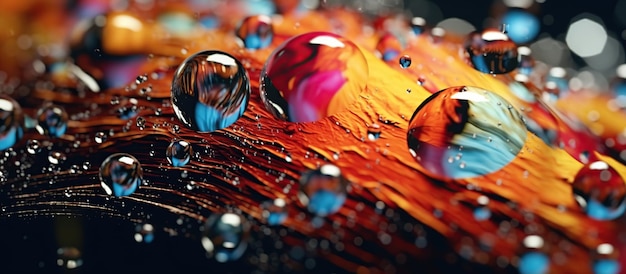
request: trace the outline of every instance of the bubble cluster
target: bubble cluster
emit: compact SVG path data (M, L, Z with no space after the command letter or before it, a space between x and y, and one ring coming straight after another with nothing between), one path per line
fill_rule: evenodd
M130 154L124 153L117 153L109 156L103 161L100 167L99 174L101 185L107 194L119 197L130 195L135 192L143 180L143 170L138 160Z
M247 248L250 228L247 220L241 215L233 213L220 213L215 214L208 218L203 228L203 235L201 239L201 243L208 255L214 258L219 262L225 262L238 260L243 255Z
M349 183L342 175L340 170L337 166L330 164L326 164L315 170L310 170L303 173L300 179L300 189L298 193L298 197L301 203L306 206L309 211L318 216L326 216L334 213L338 211L346 200L347 190Z
M513 160L525 144L527 132L521 116L507 101L495 93L475 87L462 86L447 88L432 95L423 102L415 111L409 123L407 140L409 151L420 165L419 170L432 177L439 178L453 179L474 177L484 175L499 170Z
M171 98L175 114L182 123L195 130L203 132L212 132L229 126L239 119L246 109L250 95L250 85L248 76L242 64L232 56L220 51L202 51L191 56L182 62L176 71L172 83Z

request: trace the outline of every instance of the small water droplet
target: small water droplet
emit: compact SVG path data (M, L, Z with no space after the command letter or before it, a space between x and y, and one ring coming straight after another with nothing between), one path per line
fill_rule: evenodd
M109 156L101 164L99 172L99 176L102 187L108 195L121 196L127 196L135 192L143 180L143 171L139 162L136 158L129 154L125 153L117 153Z
M239 39L243 42L244 46L248 49L260 49L265 48L271 45L274 35L271 18L265 15L254 15L245 18L238 27L235 33Z
M262 214L263 217L269 225L279 225L283 223L287 217L287 204L285 200L280 198L278 198L272 201L266 201L261 204Z
M236 261L241 257L247 248L249 235L250 226L247 220L240 215L232 213L217 213L208 218L203 228L203 236L201 242L203 247L209 256L213 257L216 261L221 262Z
M603 161L597 161L586 165L577 173L572 184L574 198L589 217L599 220L611 220L623 215L626 210L626 185L619 173L607 163Z
M67 128L68 116L67 112L63 108L59 106L52 105L48 105L40 109L37 114L37 123L35 127L38 132L42 135L53 137L61 137L65 132Z
M166 151L166 156L169 163L176 167L181 167L186 165L190 160L191 156L193 152L191 145L187 141L181 140L175 140L171 142Z
M320 216L325 216L334 213L339 210L345 201L347 194L347 188L349 183L342 175L340 170L337 166L330 164L326 164L315 170L310 170L303 173L300 179L300 190L298 193L298 197L301 203L306 206L310 212Z
M103 132L97 132L94 137L95 142L99 144L100 144L106 141L107 137L107 134Z
M32 155L39 153L41 150L41 146L39 141L37 140L31 139L27 141L26 145L26 149L29 154L34 154Z
M475 32L470 34L466 44L466 48L470 62L475 69L484 73L497 74L502 74L510 72L517 68L518 64L518 58L517 46L506 34L494 29L488 29L482 32Z
M376 124L378 123L372 123L368 128L367 136L370 141L374 141L378 139L379 138L381 134L381 130L380 125Z
M151 243L154 239L154 228L151 224L147 223L143 224L137 225L135 229L136 233L134 234L134 238L136 242Z
M412 60L410 56L408 55L404 55L399 58L399 63L401 67L401 68L405 69L411 66Z

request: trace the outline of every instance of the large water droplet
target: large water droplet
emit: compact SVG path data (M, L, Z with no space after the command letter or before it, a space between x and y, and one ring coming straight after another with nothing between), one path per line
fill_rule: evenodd
M244 19L239 26L236 31L236 35L243 41L244 45L247 49L260 49L268 47L272 42L274 35L271 18L265 15L256 15L254 16L250 16Z
M171 142L166 151L166 156L169 163L176 167L181 167L187 164L190 160L192 153L192 148L190 144L186 141L182 140L176 140Z
M310 212L319 216L325 216L337 212L346 200L347 190L349 183L342 175L340 170L337 166L330 164L326 164L315 170L310 170L303 173L300 179L300 189L298 193L298 197L302 204L306 206Z
M497 74L507 73L516 69L518 65L517 52L517 46L506 34L500 31L492 29L488 29L481 33L477 32L470 34L465 46L471 63L475 69L484 73Z
M367 63L362 53L357 46L348 40L335 34L323 32L312 32L293 37L277 48L267 61L261 75L261 97L267 109L277 118L294 122L309 122L319 120L345 110L347 106L354 103L365 86L368 76L368 68Z
M505 166L514 159L525 143L527 134L526 128L519 113L504 99L495 93L474 87L452 87L435 93L425 100L415 111L410 121L407 139L410 152L419 164L419 170L428 175L435 178L465 178L479 176L494 172Z
M246 249L248 244L249 230L249 225L246 219L240 215L232 213L213 214L205 224L201 242L208 255L214 257L216 261L221 262L233 261L237 260L242 256Z
M53 105L49 105L38 110L37 116L37 124L35 127L40 134L52 137L61 137L65 132L67 128L68 115L66 111L61 107Z
M117 153L109 156L102 162L99 173L100 181L102 187L108 195L113 195L118 197L130 195L136 191L143 179L143 171L139 162L135 157L126 153Z
M283 223L287 217L287 205L285 200L280 198L270 201L266 201L261 204L262 212L263 217L269 225L279 225Z
M612 220L622 215L626 209L626 185L623 178L607 163L603 161L596 161L584 166L577 174L572 185L574 197L589 217L599 220Z
M241 117L246 109L250 95L250 86L248 76L244 68L240 62L229 54L218 51L202 51L187 58L176 70L172 83L172 102L175 113L179 120L192 129L204 132L210 132L230 126Z
M0 94L0 150L4 150L13 146L23 135L24 116L21 108L17 102L10 97Z

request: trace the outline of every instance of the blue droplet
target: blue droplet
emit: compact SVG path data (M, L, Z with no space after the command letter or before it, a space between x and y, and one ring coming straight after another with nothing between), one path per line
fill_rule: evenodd
M244 46L248 49L260 49L265 48L271 45L274 35L272 24L270 17L262 15L258 15L245 18L239 26L236 31L236 35L244 42Z
M179 120L189 127L202 132L212 132L229 126L239 119L246 109L250 95L250 86L247 73L239 61L227 53L216 51L204 51L195 54L186 59L177 69L172 82L172 102L175 113Z
M400 66L405 69L409 67L411 67L410 66L412 62L411 57L407 55L402 55L404 56L400 57L399 62Z
M176 140L171 142L166 151L166 155L167 159L173 166L177 167L181 167L186 165L190 160L192 154L192 150L191 146L187 141L181 140Z
M473 215L474 215L474 219L478 221L483 221L489 219L491 216L491 212L489 208L487 207L479 207L475 209Z
M300 181L300 189L298 196L303 205L305 205L310 212L319 216L325 216L334 213L339 210L346 200L348 181L342 176L338 167L330 164L326 164L316 170L311 170L302 174Z
M118 197L130 195L135 192L143 180L143 171L139 162L136 158L131 155L124 153L117 153L109 156L102 163L99 172L101 185L108 195L113 195Z
M620 265L618 261L609 259L603 259L601 260L597 260L593 265L593 270L594 274L615 274L619 273L620 269Z
M49 105L40 109L37 114L37 124L35 127L40 134L52 137L60 137L66 132L67 126L68 116L64 109L58 106L53 105Z
M537 252L530 252L521 256L518 263L519 267L518 268L520 274L538 274L547 273L549 266L549 258L545 254Z

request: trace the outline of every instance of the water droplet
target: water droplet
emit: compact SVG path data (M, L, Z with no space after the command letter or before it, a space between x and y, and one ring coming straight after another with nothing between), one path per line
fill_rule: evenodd
M74 269L79 267L83 264L81 252L77 248L73 247L64 247L57 249L57 266L64 267L68 269Z
M37 124L35 128L39 134L48 136L53 137L60 137L64 135L67 128L67 122L68 118L67 113L62 107L53 105L49 105L40 109L37 113Z
M411 28L413 32L415 35L419 35L423 33L425 31L426 25L426 21L424 18L420 17L413 17L411 20Z
M148 80L148 78L146 74L141 75L137 76L137 79L136 77L135 83L138 85L143 83Z
M27 141L26 145L26 149L29 154L34 154L32 155L39 153L41 150L41 146L39 141L37 140L31 139Z
M247 73L241 63L229 54L218 51L202 51L187 58L177 69L172 82L172 102L175 113L179 120L192 129L204 132L212 132L229 126L239 119L246 109L250 95L250 86Z
M117 153L109 156L103 161L100 167L99 174L101 185L107 194L117 196L117 197L130 195L135 192L143 180L143 171L139 162L135 157L126 153Z
M337 212L346 200L347 192L347 188L349 183L342 175L340 170L337 166L330 164L326 164L315 170L310 170L303 173L300 179L300 189L298 193L298 197L301 203L306 206L310 212L320 216L325 216Z
M62 163L67 159L65 154L61 152L55 151L53 151L49 153L48 160L51 164L56 165Z
M236 35L243 41L244 45L247 49L260 49L265 48L271 45L274 35L271 19L269 16L263 15L255 15L247 17L243 20L239 26L236 31Z
M410 121L407 139L409 151L420 164L418 168L422 172L434 178L465 178L479 176L499 170L515 158L517 154L525 144L527 131L520 115L515 109L507 109L508 103L501 97L494 93L474 87L452 87L433 94L416 109ZM455 156L462 150L462 159ZM452 158L452 163L447 161Z
M166 156L169 163L176 167L181 167L186 165L190 160L192 154L193 154L191 145L187 141L181 140L176 140L171 142L166 151Z
M475 32L469 35L469 39L466 43L466 48L470 62L475 69L484 73L497 74L507 73L517 68L518 64L518 59L517 46L506 34L494 29L488 29L481 33Z
M593 273L598 274L616 274L620 272L619 255L617 251L613 245L609 243L602 243L597 246L593 255L592 254L593 261L592 265Z
M513 41L518 44L523 44L527 43L531 41L536 37L539 32L540 28L540 24L539 19L532 14L521 9L510 9L502 18L502 23L507 26L506 29L506 33L511 39Z
M376 46L376 50L381 57L383 61L388 62L396 59L402 50L402 45L395 35L391 34L384 34L379 40Z
M367 134L368 138L370 141L374 141L378 139L379 138L381 134L381 130L380 125L376 124L378 123L372 123L368 128Z
M488 206L489 202L489 198L486 196L482 195L477 198L478 208L477 206L474 210L474 219L478 221L482 221L487 220L491 217L491 212Z
M94 139L96 143L100 144L106 141L107 137L106 133L102 132L97 132L95 135Z
M136 242L151 243L154 239L154 227L150 224L147 223L143 224L137 225L135 229L136 233L134 234L134 238Z
M611 220L623 215L626 208L626 185L623 178L607 163L603 161L598 161L585 165L576 175L572 186L575 199L588 216L594 219L601 220Z
M404 55L400 57L399 62L400 66L404 69L409 68L412 62L412 61L411 57L408 55Z
M294 122L307 122L319 120L342 111L349 105L356 101L360 92L364 90L368 74L368 67L364 56L357 46L348 40L335 34L323 32L312 32L293 37L278 47L266 62L261 74L260 87L261 96L266 108L277 118ZM333 66L324 65L331 59Z
M144 128L145 127L146 119L142 117L137 117L136 122L136 126L140 128Z
M537 235L529 235L524 238L523 243L523 247L526 252L519 258L518 267L520 274L540 274L547 273L549 268L550 260L549 258L542 250L544 246L544 242L543 238Z
M261 204L262 214L263 217L269 225L279 225L283 223L287 217L287 205L285 199L278 198L272 201L266 201Z
M208 218L203 228L203 236L201 242L208 255L214 257L217 262L225 262L238 260L242 256L246 249L248 244L249 230L250 229L247 220L240 215L232 213L223 213L219 214L215 214Z
M14 100L6 95L0 94L0 150L5 150L13 146L16 142L22 138L23 134L24 118L22 110L18 103Z

